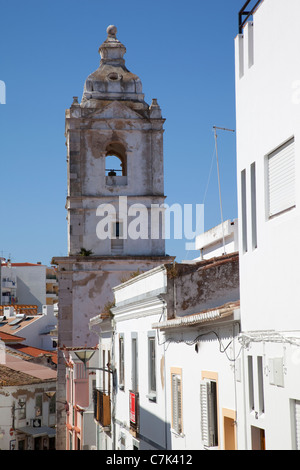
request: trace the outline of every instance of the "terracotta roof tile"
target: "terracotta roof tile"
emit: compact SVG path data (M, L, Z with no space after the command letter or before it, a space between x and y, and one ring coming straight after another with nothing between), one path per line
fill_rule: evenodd
M20 342L25 340L25 338L21 337L8 333L5 332L0 330L0 340L4 342L5 344L12 343L16 342L16 341Z
M0 386L4 386L27 385L33 384L40 383L44 381L42 378L38 378L25 373L21 371L12 369L4 365L0 365Z

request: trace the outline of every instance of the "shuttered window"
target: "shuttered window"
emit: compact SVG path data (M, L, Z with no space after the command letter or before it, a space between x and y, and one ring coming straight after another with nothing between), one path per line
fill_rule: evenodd
M176 433L181 434L182 432L182 394L181 379L181 375L176 374L172 374L172 427Z
M200 399L201 421L201 429L202 441L203 445L209 447L213 447L218 445L218 425L217 402L217 395L216 382L206 379L200 382Z
M295 418L296 444L296 450L300 450L300 401L296 400L295 401Z
M292 139L278 149L268 156L268 186L269 218L295 206L295 144L294 139Z
M124 336L121 334L120 333L119 340L119 387L123 389L124 389L124 346Z

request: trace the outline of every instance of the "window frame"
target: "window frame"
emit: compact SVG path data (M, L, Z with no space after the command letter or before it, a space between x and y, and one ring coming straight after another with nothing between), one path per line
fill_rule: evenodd
M182 389L183 391L182 382L182 368L171 368L171 428L173 432L177 435L183 435L183 400ZM174 391L174 386L177 388Z
M125 358L124 339L124 334L120 332L119 337L119 389L124 391L125 387Z
M157 397L157 385L156 358L157 354L156 353L156 332L148 332L147 338L148 342L148 396L147 394L148 399L152 401L156 401ZM154 356L152 357L153 352Z
M218 388L218 373L215 372L203 371L201 376L200 389L200 411L202 416L202 411L204 396L203 398L201 389L206 388L207 392L211 394L211 385L214 384L215 389L215 393L214 397L206 397L207 401L206 405L208 416L206 433L207 431L207 437L204 436L204 428L203 430L204 423L201 418L201 433L202 443L204 447L211 448L220 448L220 420L219 411Z
M296 206L296 152L295 147L296 144L294 135L266 155L265 156L265 198L266 218L266 222L273 219L295 208ZM273 213L271 210L270 191L270 161L272 158L277 156L283 151L291 145L295 146L293 147L294 155L293 154L294 159L293 164L294 162L294 201L287 206Z

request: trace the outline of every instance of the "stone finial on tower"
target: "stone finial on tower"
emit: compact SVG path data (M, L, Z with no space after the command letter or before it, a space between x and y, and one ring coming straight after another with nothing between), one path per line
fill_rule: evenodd
M107 28L107 33L108 37L111 37L116 38L117 29L116 26L112 25L109 25Z
M150 117L156 119L161 119L162 115L161 113L161 109L159 105L158 104L157 99L153 98L149 109L150 111Z
M101 56L101 64L117 65L124 66L125 62L123 58L124 54L126 53L126 49L124 45L116 38L117 28L113 25L109 25L107 28L107 38L99 48L99 52Z

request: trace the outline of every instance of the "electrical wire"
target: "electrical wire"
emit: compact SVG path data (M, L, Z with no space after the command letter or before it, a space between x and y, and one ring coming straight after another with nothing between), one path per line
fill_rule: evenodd
M202 333L195 338L194 340L190 341L171 339L169 338L162 342L163 343L158 342L159 345L163 345L167 343L169 343L168 344L167 348L170 344L176 344L183 343L187 345L188 346L192 346L196 344L203 336L206 336L214 334L216 337L219 343L219 352L223 354L224 353L229 361L234 362L237 360L243 348L242 344L240 350L235 358L228 357L227 350L234 341L234 338L228 343L226 347L224 347L222 341L219 336L214 330L210 330L210 331Z

